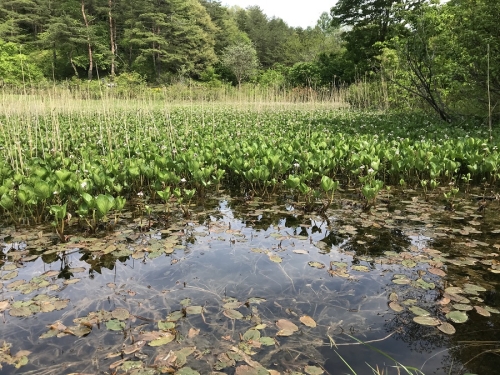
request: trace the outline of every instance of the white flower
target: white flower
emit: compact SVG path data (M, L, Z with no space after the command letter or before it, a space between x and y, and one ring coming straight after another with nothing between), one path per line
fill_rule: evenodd
M143 197L144 193L141 191L142 192L138 192L137 195L137 196L142 197Z
M86 189L87 185L87 182L85 181L83 181L80 185L82 189Z
M371 168L369 168L368 170L368 174L369 172L370 174L374 172L375 171Z
M181 183L185 183L186 181L185 177L184 179L183 177L180 181Z
M299 166L299 163L295 163L293 164L294 168L299 168L300 164Z

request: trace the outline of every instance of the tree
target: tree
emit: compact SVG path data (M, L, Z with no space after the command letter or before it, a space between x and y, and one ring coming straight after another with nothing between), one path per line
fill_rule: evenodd
M235 76L238 83L238 87L241 88L242 81L252 76L256 73L259 64L255 48L250 43L239 43L230 46L225 49L221 60L222 64L230 70Z
M346 58L351 61L354 67L351 73L350 81L375 68L375 58L381 52L380 48L381 44L398 35L404 34L405 30L404 21L401 16L401 12L416 9L427 0L339 0L331 10L332 22L334 26L349 27L341 34L346 44Z

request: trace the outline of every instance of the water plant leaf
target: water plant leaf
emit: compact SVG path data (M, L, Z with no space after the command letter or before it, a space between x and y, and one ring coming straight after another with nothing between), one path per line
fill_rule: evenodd
M467 293L470 291L481 292L486 292L487 289L483 287L476 285L467 283L465 284L464 285L464 292Z
M474 308L478 314L479 314L486 317L490 317L491 315L491 313L489 311L482 307L478 306L474 306Z
M234 301L226 303L223 306L223 308L227 310L232 309L236 309L242 306L242 303L238 301Z
M445 322L444 322L436 328L440 329L439 330L446 334L451 335L455 333L456 331L455 327L449 323Z
M164 321L159 321L158 324L158 328L163 331L167 331L172 329L175 328L176 324L174 322Z
M19 307L14 307L10 309L9 314L14 317L25 317L29 316L33 314L33 311L27 306L23 306Z
M106 324L107 329L114 331L122 331L125 327L125 323L120 321L116 319L114 319L107 321Z
M263 344L261 345L270 346L274 346L276 343L274 339L270 337L262 337L258 340Z
M112 317L118 320L122 320L120 321L127 320L130 316L130 314L128 310L124 308L118 308L111 312Z
M171 321L175 322L184 317L184 315L181 311L177 310L178 311L174 311L169 314L166 319L167 321Z
M9 308L10 304L8 300L3 300L5 301L0 301L0 312L2 312Z
M295 324L288 320L284 319L281 319L276 322L277 327L281 330L289 331L293 332L291 333L298 331L298 327Z
M304 255L309 253L308 251L299 249L297 250L293 250L293 253L300 254L304 254Z
M442 270L441 269L432 267L428 269L428 272L435 275L443 277L447 275L446 272L445 272Z
M269 259L273 262L278 263L282 263L282 259L283 260L280 256L273 254L271 255L269 255Z
M404 307L402 307L399 303L395 302L390 302L389 305L390 308L394 311L399 313L400 312L404 311Z
M430 312L427 311L417 306L413 306L408 309L413 313L418 316L430 316Z
M248 341L252 340L257 341L260 339L261 335L259 331L254 329L249 329L244 333L242 337L244 341Z
M421 325L432 326L437 326L441 324L441 321L438 319L434 317L426 316L417 316L413 318L413 321Z
M470 311L474 308L472 306L465 304L453 304L453 307L457 310L466 311Z
M307 374L312 375L319 375L324 374L324 370L319 367L315 366L306 366L304 369Z
M301 317L300 318L301 323L309 327L314 328L315 328L317 324L316 324L315 320L310 317L310 316L305 315Z
M176 336L168 332L169 333L165 333L163 336L153 340L148 343L148 345L153 347L162 346L167 344L174 340L175 337Z
M415 281L416 286L417 286L425 290L431 290L435 289L435 284L432 282L428 282L422 279L419 279Z
M466 313L462 311L453 311L447 314L446 313L446 318L450 320L455 323L465 323L468 319L468 317Z
M176 372L174 373L177 375L199 375L201 374L197 371L192 369L193 368L188 367L184 367L182 368Z
M243 319L243 315L238 311L230 309L228 310L224 310L223 314L227 317L231 319L236 319L238 320Z
M369 267L361 265L354 265L356 266L352 266L351 268L356 271L363 272L368 272L370 271Z
M325 265L323 263L312 261L308 262L308 264L310 267L321 269L325 268Z
M3 278L0 279L5 280L9 280L14 278L18 276L18 271L16 270L11 272L10 272L7 274L1 277Z
M201 314L203 311L203 307L201 306L187 306L185 310L187 315Z
M409 268L414 268L417 264L416 262L410 259L405 259L407 260L403 260L402 263L403 266Z

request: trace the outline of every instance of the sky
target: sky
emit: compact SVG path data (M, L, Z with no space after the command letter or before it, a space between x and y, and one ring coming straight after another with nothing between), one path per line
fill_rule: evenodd
M335 0L309 0L305 1L299 0L220 0L223 5L231 6L236 5L245 8L249 6L256 5L260 7L267 16L271 18L274 16L283 19L289 26L305 28L309 26L315 26L318 19L323 12L329 12L330 8L335 4Z

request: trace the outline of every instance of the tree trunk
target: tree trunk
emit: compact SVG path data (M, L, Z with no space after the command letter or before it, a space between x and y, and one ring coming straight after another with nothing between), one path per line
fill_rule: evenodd
M90 40L89 27L88 21L85 12L85 7L84 0L82 0L81 5L81 9L83 17L87 31L87 39L88 47L89 63L88 76L88 80L92 80L93 76L93 56L91 44Z
M115 52L116 54L114 35L114 21L112 16L112 12L113 0L109 0L109 31L110 35L111 53L111 77L115 77Z

